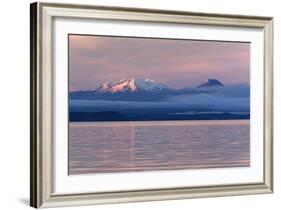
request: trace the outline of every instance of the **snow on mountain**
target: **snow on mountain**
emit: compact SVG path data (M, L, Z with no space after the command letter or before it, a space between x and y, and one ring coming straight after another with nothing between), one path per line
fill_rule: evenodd
M133 78L131 79L123 79L119 81L115 82L111 85L111 84L107 82L105 83L95 90L96 93L112 93L129 92L148 91L156 91L168 89L165 85L162 84L149 79L141 80L136 80Z
M112 93L128 91L134 92L137 91L137 86L136 86L134 78L128 80L127 79L123 79L119 81L114 83L115 84L111 87L111 91Z
M160 83L153 81L155 80L148 79L144 79L146 80L136 80L137 88L138 86L140 90L149 91L154 91L168 89L166 86Z
M196 87L198 88L202 88L213 87L217 86L224 87L224 86L221 82L216 79L209 79L207 80L198 86Z

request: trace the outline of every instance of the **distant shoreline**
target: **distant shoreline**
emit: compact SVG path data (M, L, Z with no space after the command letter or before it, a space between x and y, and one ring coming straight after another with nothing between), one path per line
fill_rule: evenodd
M191 114L185 115L187 114L179 115L181 114L174 115L170 115L169 113L143 114L132 114L122 113L111 111L104 112L69 112L69 122L101 122L132 121L171 121L194 120L237 120L250 119L250 113L246 114L240 114L226 113L228 112L222 113L217 113L211 114L213 113L203 114L199 113L195 114Z

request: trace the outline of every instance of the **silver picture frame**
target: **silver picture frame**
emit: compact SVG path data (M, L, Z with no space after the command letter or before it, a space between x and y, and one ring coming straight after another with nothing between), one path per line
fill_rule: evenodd
M38 2L31 4L30 19L31 23L30 32L31 38L30 45L31 85L30 91L31 96L30 165L30 205L35 208L80 205L112 203L130 202L192 198L252 194L273 193L273 17L266 17L213 14L188 12L130 8L96 6L86 5L47 3ZM92 193L58 194L54 193L52 188L54 182L53 173L53 115L53 73L52 48L53 44L52 35L52 25L55 17L118 20L143 21L165 23L174 23L231 27L236 26L248 28L258 28L263 30L264 36L264 111L263 133L264 149L264 178L263 182L246 184L236 184L196 187L185 187L158 189L123 191L117 191L102 193Z

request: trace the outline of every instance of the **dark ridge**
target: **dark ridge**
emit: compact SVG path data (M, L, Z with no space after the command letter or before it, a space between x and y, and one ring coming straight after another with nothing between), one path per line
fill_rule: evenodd
M69 121L72 122L81 122L110 121L154 121L177 120L231 120L246 119L250 119L250 114L244 113L246 114L219 113L208 113L204 114L200 113L191 114L185 115L187 114L180 114L174 115L167 113L141 113L137 114L127 113L121 113L114 111L105 111L101 112L70 112L70 116Z

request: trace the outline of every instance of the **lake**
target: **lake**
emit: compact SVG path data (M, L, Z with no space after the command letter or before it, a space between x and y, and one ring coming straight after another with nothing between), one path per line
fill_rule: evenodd
M69 175L94 173L127 172L161 170L184 169L214 168L227 167L239 167L250 166L250 120L204 120L202 121L153 121L149 122L145 121L117 122L70 122L69 127Z

